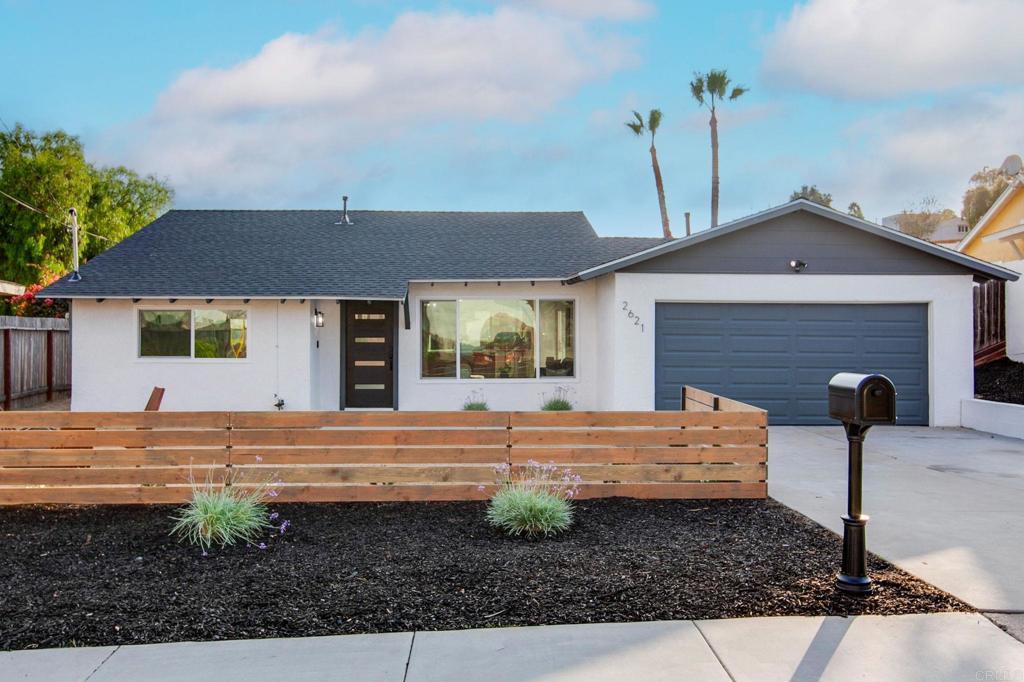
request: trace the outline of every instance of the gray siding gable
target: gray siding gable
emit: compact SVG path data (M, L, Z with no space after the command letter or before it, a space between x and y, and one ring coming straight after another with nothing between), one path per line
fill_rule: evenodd
M866 232L850 228L827 218L806 212L796 212L772 219L740 231L732 232L685 249L678 250L623 268L620 272L635 273L754 274L792 274L790 260L801 260L807 263L805 274L949 275L956 274L973 274L972 270L964 266Z
M950 272L941 265L925 265L905 250L916 251L928 258L957 266L952 272L968 272L983 279L1018 281L1019 272L940 246L803 199L799 199L752 215L680 238L581 271L568 282L589 280L608 273L621 271L644 272L751 273L789 272L788 263L793 258L808 261L810 272L828 273L830 264L836 274L864 273L923 274L912 269L917 268L927 272ZM774 241L769 239L771 253L758 253L764 244L753 245L747 238L753 230L778 219L780 224L793 224L792 232L781 231ZM708 254L709 264L699 264L680 257L676 265L646 266L640 265L674 254L698 249ZM850 260L856 259L856 249L851 250L850 243L860 245L860 263L841 263L842 256L825 242L827 229ZM708 243L726 239L741 232L743 236L727 241L735 247L709 251L702 250ZM822 257L821 263L813 269L807 259L790 252L796 248ZM786 252L781 264L755 262L779 253L779 242ZM905 262L911 270L892 270ZM879 243L865 247L875 237ZM867 239L857 239L858 232Z

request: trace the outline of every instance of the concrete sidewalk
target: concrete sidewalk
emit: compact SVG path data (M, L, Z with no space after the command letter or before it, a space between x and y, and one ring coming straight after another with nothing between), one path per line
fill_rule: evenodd
M1024 646L979 614L934 614L885 617L793 617L510 628L441 632L429 632L48 650L0 653L0 681L7 682L258 682L265 680L292 682L477 682L606 682L626 680L649 682L689 680L730 681L897 679L902 680L1024 680Z
M907 571L985 611L1024 611L1024 582L1021 578L1021 551L1024 541L1024 441L963 429L915 427L875 427L866 438L864 464L864 510L871 518L867 530L867 547ZM769 432L769 495L840 534L846 503L847 445L841 426L824 427L770 427Z

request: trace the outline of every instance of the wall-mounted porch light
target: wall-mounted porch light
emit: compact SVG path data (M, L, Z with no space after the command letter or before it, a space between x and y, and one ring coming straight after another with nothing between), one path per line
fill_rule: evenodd
M317 309L314 309L313 318L313 323L315 327L320 328L324 327L324 316L323 312Z
M789 262L789 266L794 272L798 273L803 271L807 267L807 263L801 260L794 259Z

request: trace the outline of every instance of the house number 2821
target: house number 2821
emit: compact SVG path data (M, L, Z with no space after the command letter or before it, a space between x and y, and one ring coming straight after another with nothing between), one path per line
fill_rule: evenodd
M644 324L639 315L634 312L629 306L628 301L622 301L622 311L626 313L627 319L631 320L634 326L639 327L641 333L644 333Z

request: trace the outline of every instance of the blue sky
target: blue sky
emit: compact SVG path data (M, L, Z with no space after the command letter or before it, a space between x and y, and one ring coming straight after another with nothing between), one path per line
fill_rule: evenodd
M165 176L177 190L177 208L317 208L337 206L346 192L356 208L483 210L584 210L601 234L658 235L660 226L647 146L622 125L633 109L662 108L665 118L657 138L673 230L681 233L684 211L691 211L698 230L708 222L710 153L706 117L687 92L692 71L723 67L751 92L721 110L722 220L732 219L785 201L793 189L810 182L833 194L839 208L857 200L873 220L916 204L928 195L955 209L971 172L1024 150L1024 48L1013 27L1024 24L1024 3L1001 0L832 0L695 3L630 0L557 0L404 2L96 3L0 1L0 118L39 130L59 127L81 137L91 158Z

